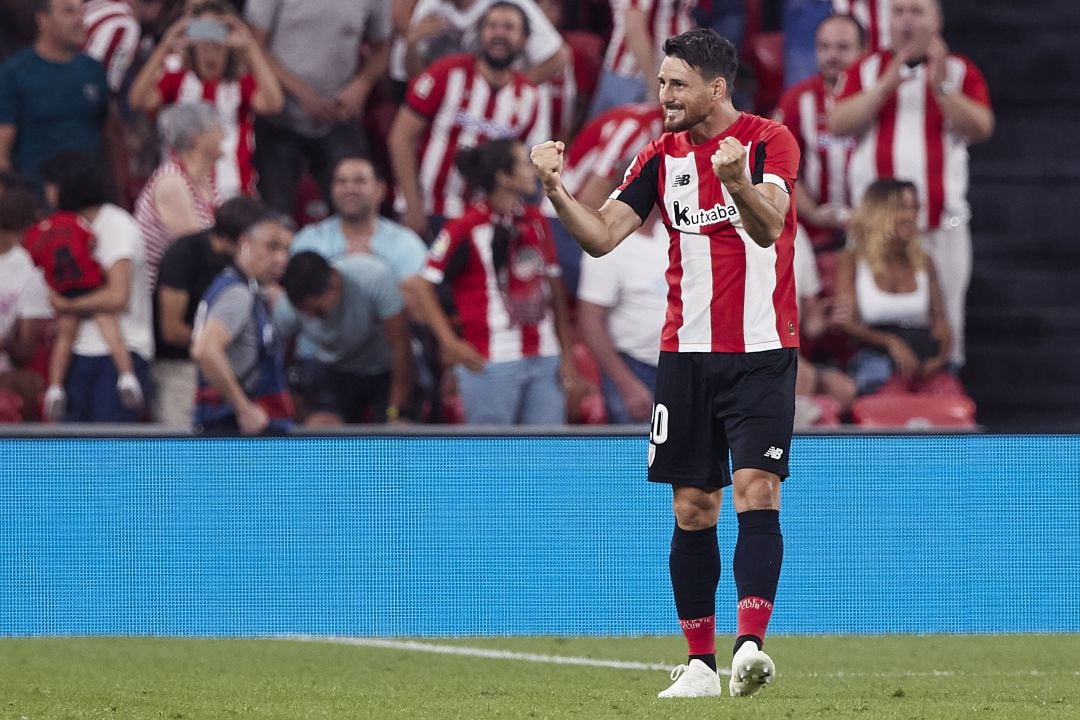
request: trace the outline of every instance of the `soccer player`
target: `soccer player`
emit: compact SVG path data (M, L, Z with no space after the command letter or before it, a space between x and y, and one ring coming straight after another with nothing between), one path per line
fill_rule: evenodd
M711 30L698 29L667 39L658 78L666 132L638 154L620 185L598 211L586 208L567 192L561 180L564 144L550 141L536 146L531 153L547 194L567 229L591 256L609 252L644 222L655 204L669 233L668 310L662 333L649 456L649 480L673 485L675 527L669 556L676 610L689 647L689 661L672 671L673 685L659 694L661 698L721 695L715 655L715 594L721 568L716 529L724 486L732 485L739 530L733 565L738 594L737 631L729 690L733 696L753 695L774 676L774 663L761 649L775 596L783 554L779 518L781 481L786 477L793 422L798 326L792 259L796 219L792 196L800 154L793 135L779 123L735 110L730 93L738 64L735 46Z

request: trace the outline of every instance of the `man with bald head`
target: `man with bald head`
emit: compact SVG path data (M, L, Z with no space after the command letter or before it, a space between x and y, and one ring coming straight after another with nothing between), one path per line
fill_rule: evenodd
M995 121L984 76L968 58L950 52L941 34L944 20L938 0L892 0L889 19L890 47L867 55L849 70L829 119L829 130L836 134L854 136L857 143L851 159L849 177L852 198L855 203L875 179L894 177L914 181L919 193L921 227L925 230L924 241L941 281L945 307L955 341L951 362L958 367L964 363L964 303L971 272L970 208L967 201L968 171L968 145L986 141L992 135Z

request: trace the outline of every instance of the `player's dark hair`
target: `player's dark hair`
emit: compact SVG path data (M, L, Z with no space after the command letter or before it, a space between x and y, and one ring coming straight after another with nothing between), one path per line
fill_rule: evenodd
M329 288L332 270L327 260L317 253L310 251L303 251L292 257L287 266L282 279L282 284L289 300L295 308L299 308L306 299L323 295Z
M5 180L3 190L0 194L0 231L21 233L28 229L39 218L41 209L39 199L30 187L20 183Z
M241 235L257 225L267 221L276 220L276 214L261 202L245 196L237 196L225 201L215 212L215 221L211 232L234 242L238 242Z
M40 170L44 182L56 185L58 190L57 209L73 212L79 212L111 202L113 197L109 179L104 170L102 164L84 153L76 150L65 150L51 156L42 163Z
M516 3L509 0L496 0L496 2L492 3L484 12L479 21L477 27L478 32L482 27L490 13L494 10L500 8L508 8L517 11L522 20L524 37L529 37L531 32L531 27L528 15L522 7Z
M847 13L834 13L827 16L819 22L815 29L815 38L819 30L827 23L836 20L843 20L851 23L856 28L858 42L860 47L865 47L867 40L867 34L866 30L853 14Z
M474 147L459 150L454 159L455 165L470 186L482 190L486 193L492 192L495 186L497 172L513 173L515 161L514 151L520 141L512 138L505 138L485 142Z
M662 46L666 56L681 59L701 74L708 82L721 75L727 82L729 89L733 86L739 65L737 48L731 42L711 29L697 28L667 39Z

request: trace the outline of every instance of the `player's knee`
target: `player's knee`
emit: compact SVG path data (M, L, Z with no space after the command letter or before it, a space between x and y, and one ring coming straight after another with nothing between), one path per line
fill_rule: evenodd
M763 471L746 470L748 471L738 471L733 483L733 497L737 512L752 510L779 509L780 499L780 481L776 475Z
M698 530L711 527L717 524L720 503L709 494L700 491L696 493L676 493L673 503L673 508L677 523L682 528L688 530Z

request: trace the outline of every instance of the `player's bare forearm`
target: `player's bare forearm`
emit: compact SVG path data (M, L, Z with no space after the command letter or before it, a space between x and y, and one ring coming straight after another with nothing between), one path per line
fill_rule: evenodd
M782 194L790 203L790 198L781 190L770 184L754 185L747 179L732 183L725 183L739 212L743 227L756 244L764 248L771 247L781 235L785 224L786 206L782 210L776 206L785 202L771 197L774 192Z

